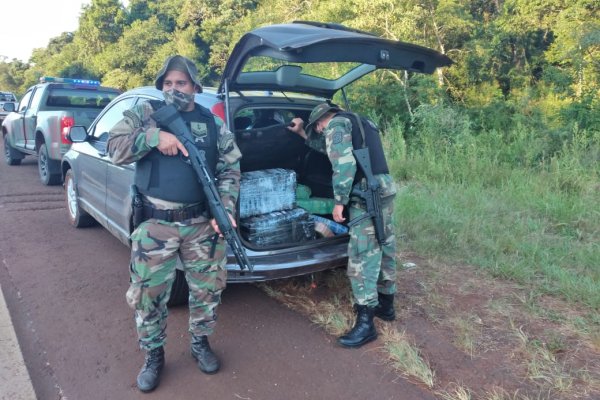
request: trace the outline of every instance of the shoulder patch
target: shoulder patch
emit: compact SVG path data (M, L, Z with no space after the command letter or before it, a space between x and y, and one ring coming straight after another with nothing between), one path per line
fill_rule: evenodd
M334 144L338 144L342 143L343 139L343 135L341 131L337 130L333 133L332 142Z
M123 113L124 117L129 118L131 121L134 128L137 128L142 127L142 121L139 116L130 109L123 111Z
M234 149L235 137L233 133L228 130L222 130L220 135L219 142L219 148L222 150L223 154L227 154L233 150Z

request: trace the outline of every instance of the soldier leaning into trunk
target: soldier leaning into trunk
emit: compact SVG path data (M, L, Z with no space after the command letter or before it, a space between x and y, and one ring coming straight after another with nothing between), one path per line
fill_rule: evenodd
M374 315L388 322L395 319L394 298L396 291L396 277L395 242L393 218L393 204L396 191L394 182L389 173L378 131L373 125L364 127L365 140L372 153L371 168L381 187L381 199L385 238L383 246L378 243L372 218L365 218L359 223L351 227L348 254L349 258L347 272L350 281L355 304L356 320L354 327L347 333L338 339L338 343L345 347L359 347L377 338L377 334L373 321ZM311 113L308 124L304 130L304 121L300 118L295 118L292 125L288 129L304 138L308 146L327 155L331 162L333 171L332 181L335 204L332 214L335 221L341 223L345 221L343 210L347 207L351 221L367 213L364 201L350 194L353 186L361 184L361 179L357 175L357 162L353 155L353 136L362 135L357 128L357 115L343 112L338 108L327 103L319 104Z
M216 309L226 282L226 259L225 244L215 220L210 219L204 193L192 167L186 160L188 153L176 136L157 125L150 116L160 104L144 102L124 112L124 118L111 129L107 148L114 164L126 164L136 161L135 183L143 201L143 221L131 235L132 245L130 271L131 283L126 297L129 305L134 309L140 348L146 352L145 362L137 378L137 386L143 393L157 388L164 363L164 346L166 338L167 303L174 278L177 259L181 259L189 289L189 331L191 335L191 352L200 370L208 374L217 373L221 364L209 345L207 337L213 333L217 318ZM175 105L193 133L199 150L204 151L209 167L218 179L218 191L235 228L234 210L239 192L241 155L232 133L226 129L222 121L194 101L194 94L203 90L193 61L181 56L173 56L166 60L156 79L155 86L164 93L166 103Z

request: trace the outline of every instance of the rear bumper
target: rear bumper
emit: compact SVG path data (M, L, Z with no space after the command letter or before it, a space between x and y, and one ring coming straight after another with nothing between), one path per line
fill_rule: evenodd
M228 254L227 270L228 274L227 281L231 283L259 282L304 275L338 267L343 267L347 265L347 258L348 234L340 237L332 243L322 243L309 246L294 251L280 252L275 251L258 253L247 252L254 267L253 274L246 270L242 271L236 262L235 258L232 254Z

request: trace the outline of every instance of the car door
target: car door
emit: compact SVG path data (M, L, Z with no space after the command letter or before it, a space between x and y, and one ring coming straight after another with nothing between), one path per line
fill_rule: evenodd
M107 154L104 157L107 165L106 186L105 190L106 196L106 207L107 227L110 232L124 242L127 242L130 232L131 210L131 201L130 188L133 183L135 168L135 164L131 163L126 165L116 165L111 162ZM128 109L134 106L139 99L138 95L123 98L119 101L113 104L111 108L107 110L97 125L96 130L108 140L108 131L119 121L123 118L123 112Z
M77 145L76 149L78 153L75 173L77 178L80 201L86 204L96 219L109 229L111 224L107 209L107 199L109 195L107 186L108 170L112 165L106 147L108 136L108 132L116 122L122 118L123 111L129 108L135 102L135 98L129 97L116 102L106 108L90 127L89 132L90 138L85 142Z
M431 49L417 45L383 38L370 33L356 30L337 24L297 21L293 23L271 25L258 28L242 36L234 48L225 66L219 92L249 90L289 91L314 95L331 99L336 92L363 76L377 69L399 69L413 72L431 74L438 68L451 65L453 61L445 55ZM323 77L312 73L314 65L319 63L347 63L349 68L341 68L331 76Z
M44 93L44 89L39 87L34 87L30 102L24 113L24 128L25 148L29 150L36 150L36 139L37 119L37 115L42 98Z
M28 108L33 92L34 88L30 88L25 94L19 103L16 118L11 118L16 115L14 114L11 115L9 131L12 133L13 146L17 148L26 148L25 121L25 114Z

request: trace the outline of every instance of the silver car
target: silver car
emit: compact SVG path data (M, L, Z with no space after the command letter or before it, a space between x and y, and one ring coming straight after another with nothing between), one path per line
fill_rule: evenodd
M243 156L241 163L242 172L281 169L294 172L298 184L308 187L313 196L326 202L332 200L331 165L326 156L309 149L299 137L285 128L294 116L306 119L315 105L332 99L337 92L361 77L379 68L405 69L413 72L432 73L437 68L452 63L447 57L430 49L410 44L388 40L340 26L315 23L292 23L259 28L244 35L231 54L218 89L206 88L195 100L223 119L234 133ZM121 94L108 105L86 131L70 135L74 143L62 161L62 171L65 184L69 222L77 228L97 221L127 245L132 228L130 186L133 182L135 165L118 166L111 163L106 150L108 132L122 117L124 111L140 101L162 98L162 92L152 87L141 87ZM233 282L261 281L297 276L346 265L348 234L315 235L314 239L267 245L255 244L240 232L247 253L254 266L253 274L240 270L232 253L228 254L228 281ZM185 298L185 281L179 272L171 296ZM330 213L316 211L320 218L333 222ZM327 64L336 64L337 68L323 68ZM342 71L339 76L332 76L331 71Z

